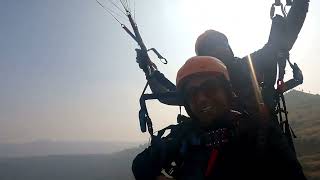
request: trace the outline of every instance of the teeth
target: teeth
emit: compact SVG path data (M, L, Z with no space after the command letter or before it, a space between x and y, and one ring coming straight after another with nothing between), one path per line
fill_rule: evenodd
M213 107L212 106L208 106L204 108L200 111L204 112L207 112L213 109Z

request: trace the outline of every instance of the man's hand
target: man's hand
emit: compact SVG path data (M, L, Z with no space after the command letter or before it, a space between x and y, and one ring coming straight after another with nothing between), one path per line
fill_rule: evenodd
M293 75L294 79L302 84L303 82L303 76L302 72L296 63L294 63L293 68Z
M158 69L157 68L157 66L151 61L147 52L143 50L139 49L135 49L136 51L137 56L136 57L136 62L140 65L138 66L146 72L147 72L147 69L150 68L154 70Z

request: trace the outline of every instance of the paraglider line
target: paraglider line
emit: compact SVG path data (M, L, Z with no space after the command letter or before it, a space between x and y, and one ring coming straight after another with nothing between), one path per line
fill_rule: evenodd
M104 6L97 0L95 1L107 12L121 25L123 24L114 16L114 15L111 10L108 9Z
M125 15L127 14L113 1L111 0L107 0L113 5Z

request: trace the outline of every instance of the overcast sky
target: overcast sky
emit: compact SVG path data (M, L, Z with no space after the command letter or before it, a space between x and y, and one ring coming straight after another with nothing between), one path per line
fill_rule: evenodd
M0 143L7 142L26 142L38 140L77 141L146 141L149 135L140 133L138 119L138 113L139 107L138 100L145 82L144 75L135 62L135 49L137 45L121 28L113 18L109 15L93 0L0 0ZM215 29L225 33L229 38L230 43L236 55L241 57L260 48L267 42L271 21L269 17L269 11L272 0L244 0L240 1L228 0L135 0L130 0L133 9L135 3L135 15L143 38L148 47L155 47L169 60L168 65L161 65L158 60L154 59L160 69L170 80L175 81L176 72L186 59L194 55L194 44L198 35L208 29ZM309 12L304 26L294 47L291 52L291 60L299 64L304 73L305 83L298 88L315 93L320 93L320 84L318 77L320 43L320 1L311 0ZM177 107L167 107L155 101L149 103L151 116L157 129L174 122L178 111ZM118 12L107 0L101 1L108 7ZM121 21L127 23L126 19L119 17ZM291 72L286 76L291 78Z

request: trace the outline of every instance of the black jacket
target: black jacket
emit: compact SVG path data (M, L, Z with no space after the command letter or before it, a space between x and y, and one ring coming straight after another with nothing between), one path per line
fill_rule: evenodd
M174 175L175 179L191 179L195 180L210 179L218 180L221 179L275 179L304 180L306 179L303 173L302 169L295 156L281 132L272 123L262 124L255 120L238 113L232 112L225 116L215 123L215 126L205 130L198 128L196 124L191 121L178 124L172 131L168 137L160 139L155 138L154 142L134 159L132 167L134 175L137 180L149 180L154 179L161 174L161 170L166 168L174 162L176 163L176 167ZM210 146L208 142L208 132L212 132L219 129L227 129L226 142ZM208 163L213 149L217 150L217 157L213 164L209 174L205 175L208 170ZM209 138L211 143L215 138Z

